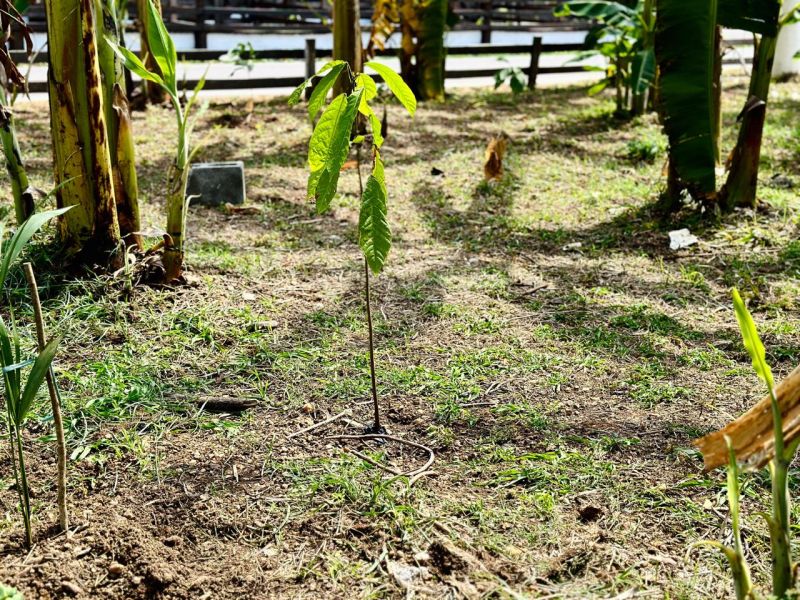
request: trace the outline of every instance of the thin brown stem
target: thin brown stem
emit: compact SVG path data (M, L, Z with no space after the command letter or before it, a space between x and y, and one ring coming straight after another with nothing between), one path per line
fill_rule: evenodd
M374 419L372 431L378 433L383 432L380 422L380 416L374 355L374 346L373 327L371 311L370 282L370 271L368 262L365 255L364 260L365 288L365 299L368 329L369 349L369 359L371 383L371 388L374 412ZM360 193L359 198L363 197L364 190L361 172L361 167L360 146L356 147L356 157L359 187Z
M382 431L380 420L379 405L376 380L376 373L374 355L373 326L371 312L370 289L370 275L368 262L365 257L364 261L365 273L365 294L369 344L369 356L371 383L371 387L374 411L374 418L373 429L376 433Z
M69 525L66 494L66 449L63 423L54 374L51 366L48 372L46 378L50 399L56 438L57 464L58 475L57 484L57 497L59 516L59 524L62 531L66 531ZM34 272L31 263L24 263L24 271L30 290L34 313L38 346L40 352L45 348L46 338L41 304Z

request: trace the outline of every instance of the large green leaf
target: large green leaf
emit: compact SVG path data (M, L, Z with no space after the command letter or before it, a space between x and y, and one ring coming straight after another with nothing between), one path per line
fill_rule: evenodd
M326 99L329 92L336 82L345 66L343 62L332 67L317 84L312 93L308 103L308 110L309 120L313 121L322 107Z
M772 37L778 36L778 22L782 3L778 0L718 0L718 12L717 23L727 28L743 30Z
M64 213L72 207L71 206L62 208L38 213L34 214L21 225L10 239L2 244L2 261L0 261L0 291L4 288L6 277L11 264L16 260L26 244L41 227L51 219Z
M15 425L20 426L25 420L37 393L49 370L61 340L60 338L55 338L49 342L39 354L34 363L29 374L23 391L13 413Z
M315 128L310 141L308 159L310 171L308 182L308 196L315 198L318 214L327 211L337 189L339 174L349 153L351 132L363 92L363 88L349 95L341 94L332 101L323 113Z
M643 94L653 83L656 77L655 56L653 49L649 48L638 52L634 57L631 67L631 87L635 94Z
M389 67L380 63L373 61L365 63L364 67L368 67L380 75L384 82L395 96L412 116L415 114L417 103L416 98L411 90L399 75Z
M147 0L147 36L149 49L159 67L166 86L177 94L176 76L177 54L173 41L166 28L160 12L154 2L159 0Z
M288 99L287 102L290 106L297 104L302 97L302 94L311 82L313 78L304 81L293 90ZM315 77L319 77L326 72L340 64L344 64L346 61L336 60L331 60L320 68L315 75Z
M774 388L773 376L770 368L766 361L765 349L760 339L754 322L752 317L741 298L737 289L733 289L732 293L735 312L745 347L751 358L754 369L759 377L766 383L769 389Z
M385 185L384 168L380 155L376 152L375 162L372 173L367 180L362 198L359 219L359 244L372 271L376 274L381 272L390 249L392 237L387 218L387 191Z
M669 139L671 161L680 179L695 191L706 194L714 192L716 188L715 168L716 164L715 117L715 105L712 85L714 70L715 36L717 20L717 0L657 0L657 20L655 42L655 50L659 73L659 97L664 129Z
M151 81L161 86L166 85L161 76L148 70L141 61L138 56L126 48L119 45L109 37L105 37L106 43L110 45L121 61L126 68L143 79Z

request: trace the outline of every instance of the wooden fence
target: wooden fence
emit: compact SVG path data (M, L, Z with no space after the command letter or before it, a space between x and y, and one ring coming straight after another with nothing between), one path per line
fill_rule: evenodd
M525 70L529 80L528 87L534 89L538 75L585 72L585 68L576 64L566 64L559 66L544 66L540 64L542 55L556 53L574 53L585 49L584 44L566 43L545 44L540 36L534 36L530 46L481 44L447 48L448 56L488 56L527 55L529 59L528 66ZM305 49L275 50L255 50L253 60L305 60L305 77L297 76L259 78L239 78L207 79L204 90L245 90L295 87L314 74L317 59L325 59L331 56L331 49L316 49L315 39L306 39ZM445 75L447 80L492 77L499 71L498 67L479 69L447 69ZM190 50L178 52L180 60L205 62L218 60L225 52L212 50ZM32 81L30 85L30 93L47 91L46 81ZM14 50L11 56L19 63L24 63L27 59L23 51ZM734 57L725 58L724 64L739 64L750 60ZM195 79L182 82L183 88L191 90L198 83ZM41 53L32 57L35 62L47 62L47 53ZM378 52L378 56L394 56L397 51L392 49ZM747 47L750 42L744 40L730 44L736 47Z
M193 34L195 49L207 49L209 34L220 33L236 34L303 33L329 33L332 16L330 1L323 0L162 0L163 13L171 32ZM454 30L477 30L481 32L481 43L491 43L493 31L537 31L553 28L563 30L586 29L586 21L555 19L553 12L559 2L552 0L457 0L451 5L457 19ZM37 32L46 31L43 5L35 4L28 8L26 15L33 30ZM362 19L368 20L372 13L373 0L360 0ZM131 20L136 20L136 1L128 3Z

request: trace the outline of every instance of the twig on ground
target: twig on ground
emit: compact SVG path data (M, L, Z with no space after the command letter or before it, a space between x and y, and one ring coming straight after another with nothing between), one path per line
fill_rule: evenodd
M427 471L433 463L435 459L435 454L433 450L425 445L384 434L363 434L359 435L341 435L329 436L329 439L350 440L359 440L382 439L413 447L424 451L428 453L429 457L425 464L421 467L408 472L398 474L404 476L413 477Z
M329 418L288 435L286 439L290 439L309 432L326 425L331 423L345 416L350 415L352 411L349 409L347 409Z
M366 455L344 445L343 449L348 452L349 452L364 461L372 465L393 475L402 477L403 473L391 467L382 464L372 459Z

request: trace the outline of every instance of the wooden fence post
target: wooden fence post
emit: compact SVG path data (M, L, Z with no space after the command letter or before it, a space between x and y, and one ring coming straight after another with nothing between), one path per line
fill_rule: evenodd
M486 0L483 7L484 11L483 23L481 27L481 43L487 44L491 43L492 31L492 16L493 6L492 0Z
M536 35L533 39L533 43L531 49L531 54L530 65L528 73L528 89L531 90L535 89L539 68L539 64L542 51L542 38Z
M206 30L205 17L205 0L195 0L196 16L196 28L194 32L195 44L194 43L196 49L206 49L208 44L208 35Z
M305 58L305 77L307 81L313 78L316 72L316 46L315 39L311 38L307 38L305 41L305 50L304 54ZM313 91L313 83L312 86L307 87L305 91L305 97L308 101Z

